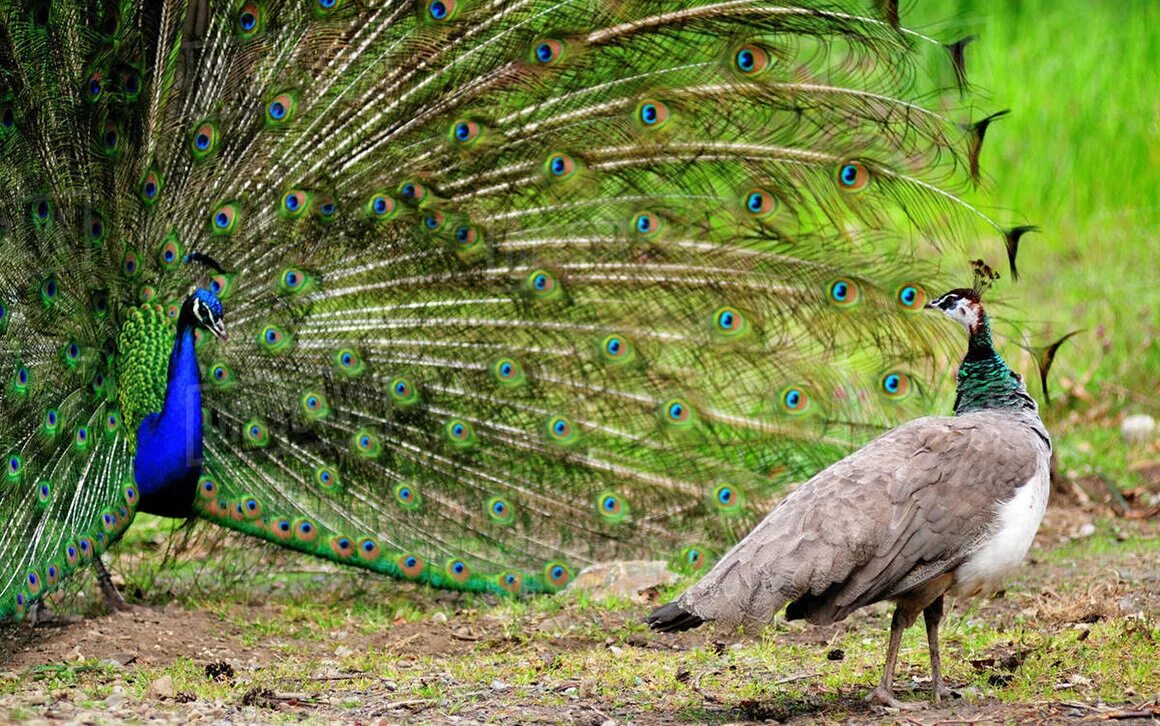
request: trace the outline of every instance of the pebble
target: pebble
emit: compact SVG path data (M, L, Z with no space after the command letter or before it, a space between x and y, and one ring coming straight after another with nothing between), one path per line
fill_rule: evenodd
M172 677L165 675L155 680L149 687L149 693L156 698L162 699L169 698L173 698L175 694L175 689Z
M1149 442L1155 436L1156 422L1152 416L1145 414L1127 416L1121 423L1121 435L1124 441L1130 444L1141 444Z
M569 586L568 590L584 590L599 598L614 596L630 598L637 602L643 603L648 599L643 596L644 591L676 582L679 577L668 569L668 563L664 561L635 560L600 563L588 567L581 571Z

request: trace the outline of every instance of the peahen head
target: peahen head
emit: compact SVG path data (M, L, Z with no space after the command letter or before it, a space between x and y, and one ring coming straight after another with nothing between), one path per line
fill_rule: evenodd
M189 327L194 326L208 330L221 340L227 339L227 333L225 328L223 307L219 299L209 290L202 288L196 288L186 299L182 307L179 319L179 327L185 326Z
M981 291L988 287L977 279L975 288L961 288L952 290L929 302L926 307L938 310L964 327L969 335L967 351L957 375L955 410L956 415L982 410L1019 410L1037 412L1035 401L1026 392L1021 376L1009 368L993 346L989 319L981 302Z
M959 288L948 292L926 304L928 308L939 310L949 318L959 323L971 334L978 333L986 318L979 293L975 289L965 288Z

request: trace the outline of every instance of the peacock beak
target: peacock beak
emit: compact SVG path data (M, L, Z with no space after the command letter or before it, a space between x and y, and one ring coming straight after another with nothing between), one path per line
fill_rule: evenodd
M228 340L228 334L225 328L224 319L218 318L212 322L208 329L220 340L224 341Z

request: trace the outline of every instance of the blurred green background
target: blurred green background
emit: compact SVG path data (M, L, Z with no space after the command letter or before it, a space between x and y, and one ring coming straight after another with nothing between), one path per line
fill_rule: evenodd
M1012 113L989 129L981 156L987 183L970 197L1006 224L1038 224L1043 232L1025 236L1019 253L1020 282L998 290L1010 307L1004 311L1040 344L1078 327L1086 330L1061 348L1051 380L1075 385L1071 398L1059 396L1064 409L1104 407L1113 415L1118 411L1160 413L1160 126L1160 5L1151 0L1108 2L1077 0L903 0L904 24L944 41L977 34L967 53L972 119L1009 107ZM980 242L979 251L997 263L1005 256L999 243ZM1054 409L1045 413L1058 420L1063 412ZM1013 325L1005 329L1014 339Z

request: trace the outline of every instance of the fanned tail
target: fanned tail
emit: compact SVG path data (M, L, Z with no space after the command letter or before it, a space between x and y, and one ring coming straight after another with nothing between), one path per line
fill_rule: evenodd
M0 614L13 614L46 590L26 583L58 564L56 580L82 563L67 554L80 542L103 548L128 525L136 504L132 470L136 426L163 400L170 339L164 331L194 284L213 292L225 309L229 340L199 334L205 457L194 510L206 519L301 551L436 586L505 592L558 590L584 564L611 557L658 556L698 569L752 525L785 480L806 476L881 426L925 410L940 393L944 330L920 315L928 288L945 286L967 237L1002 227L957 196L973 175L979 147L955 122L916 103L915 47L943 52L939 43L899 26L895 2L882 19L829 7L761 2L431 1L358 2L309 2L53 4L44 14L6 7L0 44L0 215L8 220L0 282L0 364L7 366L0 450L20 462L0 501L9 524L0 537ZM60 434L43 432L48 409L61 413ZM49 504L37 503L39 481L50 483Z

